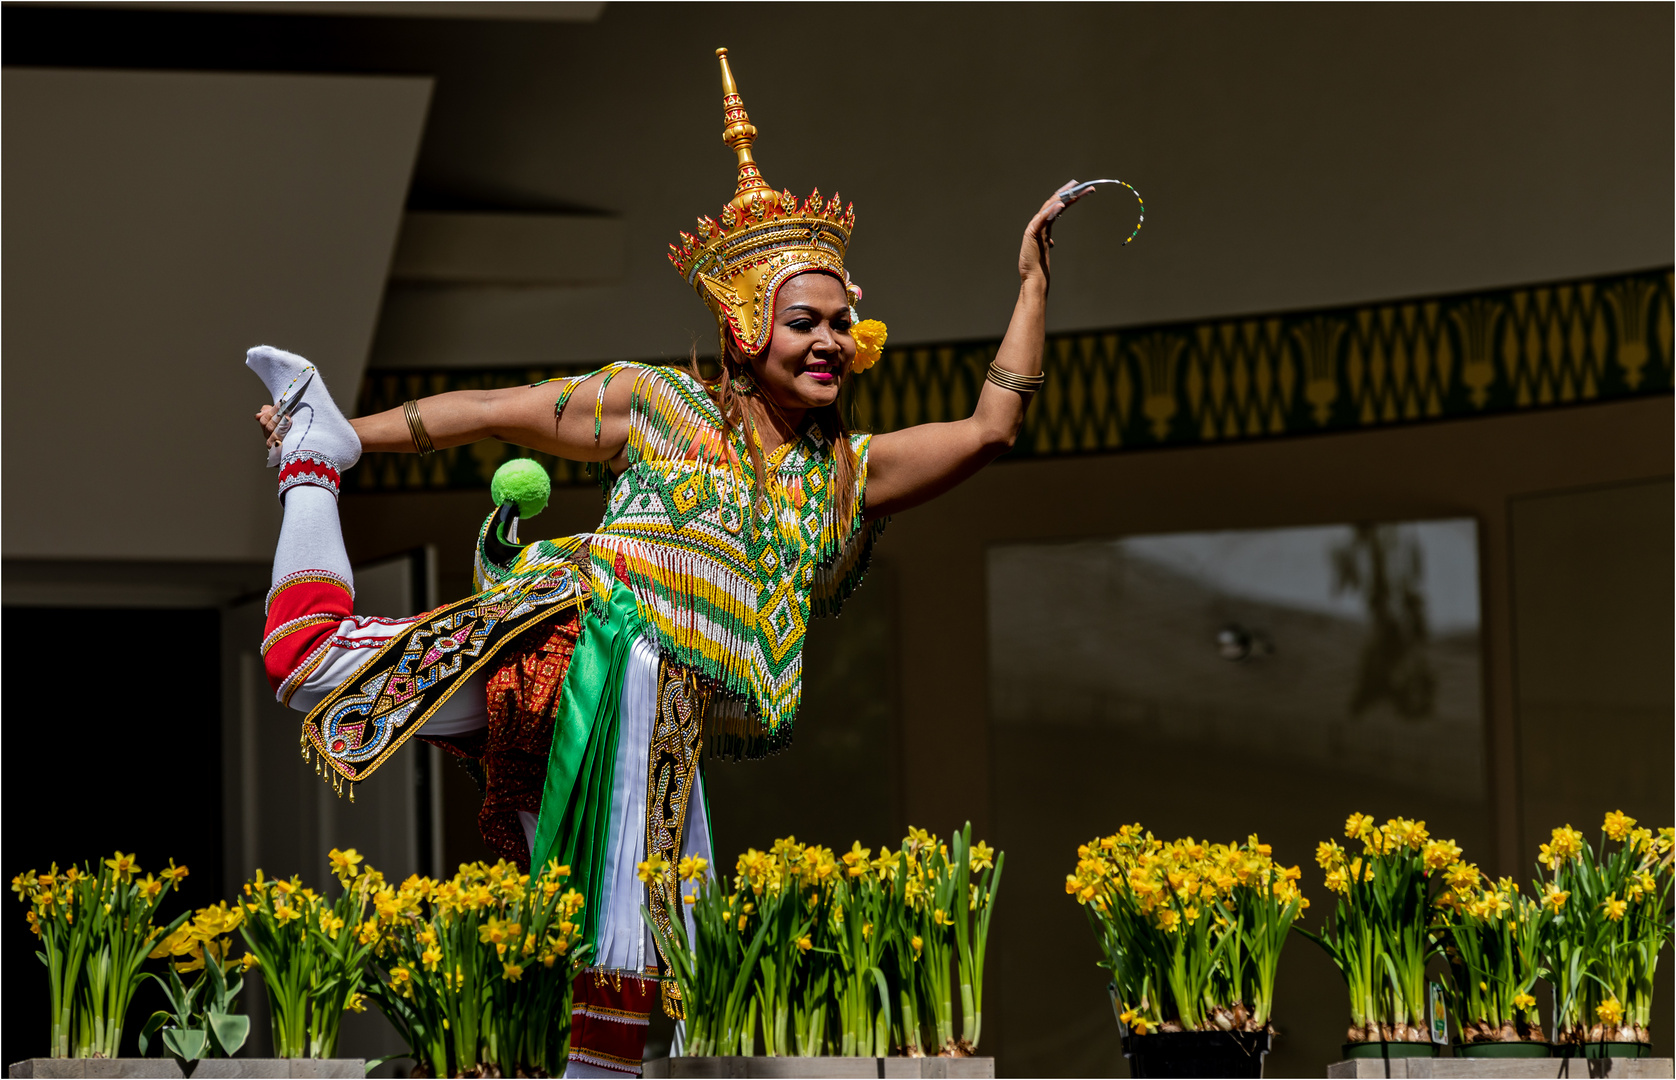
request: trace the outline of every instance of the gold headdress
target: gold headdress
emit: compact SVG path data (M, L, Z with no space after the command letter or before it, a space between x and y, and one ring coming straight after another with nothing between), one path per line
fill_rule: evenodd
M721 65L725 127L721 137L738 156L738 186L718 219L699 217L696 234L681 233L681 245L670 245L670 261L717 316L724 353L729 331L749 355L760 353L770 340L775 296L780 285L797 274L812 270L828 271L844 282L852 300L860 294L849 284L843 262L855 216L853 205L844 208L837 194L823 202L818 190L800 202L789 189L777 194L764 179L750 149L758 132L746 113L723 48L715 51Z

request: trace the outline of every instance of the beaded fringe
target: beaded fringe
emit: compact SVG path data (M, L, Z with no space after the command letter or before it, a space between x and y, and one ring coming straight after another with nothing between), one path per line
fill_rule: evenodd
M747 439L755 438L754 430L734 431L732 445L724 444L719 410L702 385L678 369L623 363L603 367L594 410L596 440L602 432L605 391L614 377L633 371L626 457L637 466L661 471L666 492L691 477L701 501L716 503L724 527L777 530L786 564L748 576L727 570L728 558L612 527L608 520L590 539L596 585L593 602L605 603L616 567L635 596L639 613L663 654L702 677L716 693L714 700L738 699L745 707L718 713L710 723L711 751L725 757L758 757L785 748L800 697L802 628L787 646L796 652L776 666L764 652L758 606L798 565L813 565L813 580L792 582L799 619L835 615L864 576L883 521L864 523L862 513L866 475L866 435L852 443L860 459L849 513L840 522L833 484L834 448L817 439L817 452L792 444L763 458L775 475L758 499ZM812 540L806 543L799 517L811 501L821 515ZM554 405L559 416L582 378L566 383ZM602 469L602 483L609 501L617 477Z

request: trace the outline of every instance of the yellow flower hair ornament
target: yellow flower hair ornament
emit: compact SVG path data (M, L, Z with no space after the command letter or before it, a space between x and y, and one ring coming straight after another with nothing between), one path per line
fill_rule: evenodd
M884 322L873 319L867 319L856 323L851 327L850 332L857 345L857 351L851 370L856 373L864 372L879 360L887 338L887 328Z

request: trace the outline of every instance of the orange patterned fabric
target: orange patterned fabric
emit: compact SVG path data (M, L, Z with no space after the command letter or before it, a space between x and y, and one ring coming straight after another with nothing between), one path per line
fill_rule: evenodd
M518 811L539 814L555 720L556 702L579 635L580 621L573 612L546 632L532 631L528 644L520 644L496 669L487 683L487 731L469 741L444 747L459 755L479 758L484 776L484 801L479 814L479 826L484 839L498 854L527 868L530 856Z

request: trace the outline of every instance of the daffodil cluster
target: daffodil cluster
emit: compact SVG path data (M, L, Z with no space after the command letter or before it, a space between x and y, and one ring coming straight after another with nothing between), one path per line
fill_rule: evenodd
M1344 826L1344 839L1361 845L1361 851L1350 853L1332 839L1318 844L1316 860L1337 900L1320 935L1299 929L1326 950L1347 982L1352 1022L1348 1034L1349 1042L1429 1042L1425 971L1428 961L1440 951L1440 939L1432 921L1432 890L1461 879L1460 849L1453 841L1431 838L1424 822L1395 817L1380 826L1370 815L1351 813Z
M247 965L259 969L269 1000L276 1056L325 1058L334 1056L343 1013L365 1008L361 990L372 942L362 922L374 895L385 886L380 872L362 867L363 858L353 849L333 849L327 857L339 889L334 899L303 885L299 877L269 879L259 868L253 880L245 882L236 909L241 914L238 927L254 960Z
M43 873L32 870L11 879L12 892L28 907L26 917L48 969L51 1016L51 1052L53 1057L116 1057L129 1004L142 974L140 969L155 940L175 932L188 916L184 913L165 928L153 923L165 895L189 874L186 867L173 864L156 874L143 874L134 856L118 851L110 858L60 871L56 863Z
M1591 846L1570 824L1552 830L1549 842L1539 846L1536 900L1542 913L1539 955L1553 985L1559 1042L1649 1042L1654 979L1659 958L1671 935L1672 860L1676 831L1666 826L1655 833L1616 809L1604 816L1599 843Z
M1544 903L1521 892L1517 882L1504 877L1492 883L1475 865L1455 860L1444 870L1447 888L1437 894L1434 904L1436 921L1451 971L1452 1010L1462 1043L1544 1041L1533 990L1538 980L1546 975L1540 956Z
M159 1038L166 1052L184 1065L209 1057L230 1057L243 1046L249 1034L250 1018L236 1012L236 1000L243 987L244 974L257 965L256 957L247 951L242 958L228 963L233 934L243 922L244 907L223 902L199 910L160 940L148 958L170 960L164 977L149 974L160 986L170 1009L153 1012L138 1037L141 1056L147 1055L152 1040ZM197 971L198 977L188 986L180 976Z
M971 1052L981 1030L982 972L989 922L1002 859L987 844L970 842L970 825L947 843L917 828L900 845L877 853L855 841L844 853L784 837L765 851L750 849L736 860L732 877L715 876L701 860L683 860L678 868L684 910L671 910L667 936L646 913L676 979L685 1011L688 1054L754 1054L759 1032L767 1055L885 1056L894 1053ZM962 1030L955 1038L953 1003L958 984ZM643 865L648 876L665 868Z
M182 973L205 970L207 956L226 967L226 960L232 945L231 935L242 924L244 912L241 906L230 906L224 901L219 904L200 909L187 921L165 936L147 956L152 959L169 959L175 971ZM246 952L234 964L247 971L258 963L253 954Z
M1123 1022L1134 1034L1188 1030L1266 1031L1269 1025L1275 975L1288 930L1308 904L1299 887L1300 869L1275 863L1270 847L1253 834L1243 843L1211 843L1190 838L1165 842L1135 823L1079 847L1075 872L1066 876L1065 891L1083 905L1105 956L1101 964L1112 972L1115 1000Z
M371 950L368 992L408 1042L411 1056L434 1076L484 1075L491 1069L503 1076L556 1074L563 1071L568 1052L572 979L584 949L583 895L569 886L570 868L553 862L532 877L512 863L463 863L453 878L443 881L413 875L397 887L382 883L370 893L370 912L356 935Z

